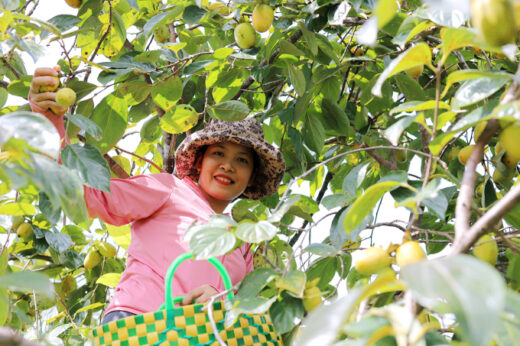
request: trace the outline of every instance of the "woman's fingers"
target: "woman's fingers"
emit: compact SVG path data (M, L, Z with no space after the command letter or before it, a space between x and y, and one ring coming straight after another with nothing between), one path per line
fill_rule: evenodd
M192 304L195 299L199 303L208 302L212 296L216 295L219 292L211 286L207 285L203 285L192 290L185 295L181 304L182 305L187 305Z

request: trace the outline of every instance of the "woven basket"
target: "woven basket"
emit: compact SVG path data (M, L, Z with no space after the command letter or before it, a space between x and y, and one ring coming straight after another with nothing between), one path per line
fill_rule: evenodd
M158 311L129 317L108 323L94 329L92 333L93 345L182 345L219 345L212 328L208 314L208 309L201 310L207 305L203 304L195 304L176 308L174 304L182 301L183 297L171 298L171 280L176 269L181 262L192 257L192 253L185 253L177 258L170 266L165 279L165 302ZM212 313L219 335L226 344L231 346L246 345L282 345L281 339L276 333L272 322L268 314L242 314L231 327L225 328L224 323L226 312L223 302L219 301L212 304ZM226 289L230 289L232 285L229 276L224 267L216 258L208 259L219 271L223 279ZM235 298L231 290L226 298L231 299Z

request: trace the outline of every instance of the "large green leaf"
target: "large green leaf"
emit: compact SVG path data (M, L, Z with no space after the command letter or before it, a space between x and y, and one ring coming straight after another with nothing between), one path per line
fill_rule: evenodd
M221 120L230 121L238 121L244 119L248 115L250 111L247 105L239 101L231 100L232 101L227 101L208 107L208 112L213 118Z
M343 225L345 230L348 234L357 227L366 216L370 214L381 197L388 191L398 186L402 185L402 183L394 181L386 181L371 186L360 196L356 200L352 206L348 211L345 217Z
M166 111L170 110L175 105L182 95L183 88L182 81L178 76L175 76L155 84L151 90L152 97L155 103L160 107Z
M87 143L96 146L103 155L117 143L124 133L126 129L128 112L128 108L125 100L110 94L101 101L94 109L93 115L90 119L96 123L103 131L102 139L98 141L90 135L87 135Z
M103 132L99 126L94 122L88 118L78 113L73 114L66 114L66 116L71 123L82 129L95 140L101 140Z
M199 115L194 108L188 105L177 105L165 113L161 119L160 124L161 128L165 131L169 133L175 134L182 133L192 128L196 125L198 121Z
M311 114L307 113L305 117L305 121L303 130L304 140L311 150L319 154L323 148L325 136L325 131L323 126L321 122L315 117Z
M73 243L69 235L68 234L60 233L55 233L48 231L49 232L45 232L45 239L49 245L49 246L55 250L59 253L66 251L69 248L73 245Z
M453 108L459 108L470 105L484 99L493 94L500 89L507 83L510 81L510 77L484 77L470 80L463 83L456 92L452 104Z
M401 269L401 279L409 286L418 302L422 305L442 313L450 312L454 314L463 334L464 340L472 345L488 345L494 330L499 322L501 313L505 305L506 290L504 281L500 273L486 263L468 255L459 255L451 257L419 262L407 265Z
M48 277L46 275L39 273L27 271L23 271L19 272L9 273L0 276L0 286L7 288L10 290L15 291L27 292L32 293L34 289L34 291L44 294L50 297L54 295L54 288Z
M349 290L349 294L339 299L328 305L323 304L319 306L314 310L304 319L303 324L306 328L302 328L298 338L292 341L291 346L304 346L331 345L335 342L342 331L343 326L356 306L363 292L360 288Z
M236 241L235 235L229 229L238 225L230 217L223 215L212 215L207 223L196 225L191 225L186 232L183 239L188 242L195 258L198 259L206 259L212 257L220 256L226 254L234 248Z
M0 116L0 145L6 143L11 137L23 140L30 146L52 157L57 158L59 153L60 145L60 138L56 129L52 123L41 114L31 112L19 111Z
M82 182L75 172L61 165L54 161L40 155L33 155L31 165L33 170L27 172L33 181L48 197L52 204L54 210L60 206L68 217L75 223L88 222L88 215L83 195L83 186Z
M252 243L258 243L264 241L271 240L278 232L277 227L267 221L263 220L255 223L251 222L246 222L242 223L237 227L236 232L237 237L245 242Z
M99 190L106 191L110 191L110 171L106 161L95 147L88 144L83 145L77 144L72 144L65 147L62 151L62 161L65 166L77 170L84 183L89 186Z
M441 97L445 96L451 86L456 83L472 79L483 78L493 78L510 80L514 77L512 75L504 72L481 71L479 70L459 70L461 71L456 71L449 74L446 80L446 85L442 93Z
M303 96L306 90L306 82L305 77L302 71L302 70L291 64L287 63L287 70L289 79L294 89L299 96Z
M247 274L240 284L238 291L235 297L237 301L249 297L256 297L269 282L279 275L273 269L269 268L259 268L261 269L256 269L251 272Z
M301 300L293 297L287 294L283 294L283 298L274 302L271 306L269 310L269 314L273 322L276 331L280 334L290 331L293 327L297 325L298 321L302 319L304 315L304 308Z

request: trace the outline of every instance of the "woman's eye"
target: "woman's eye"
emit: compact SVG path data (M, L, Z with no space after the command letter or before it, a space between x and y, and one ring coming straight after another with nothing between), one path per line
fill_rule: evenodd
M223 156L224 154L222 152L218 151L214 151L213 154L214 155L219 156Z
M248 163L249 163L248 159L244 158L238 158L239 162L247 164Z

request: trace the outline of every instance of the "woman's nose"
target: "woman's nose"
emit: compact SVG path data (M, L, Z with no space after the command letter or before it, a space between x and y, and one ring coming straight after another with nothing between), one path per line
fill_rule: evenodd
M231 163L227 161L223 161L225 162L222 162L220 166L221 166L221 168L225 171L232 171L233 169L233 167Z

